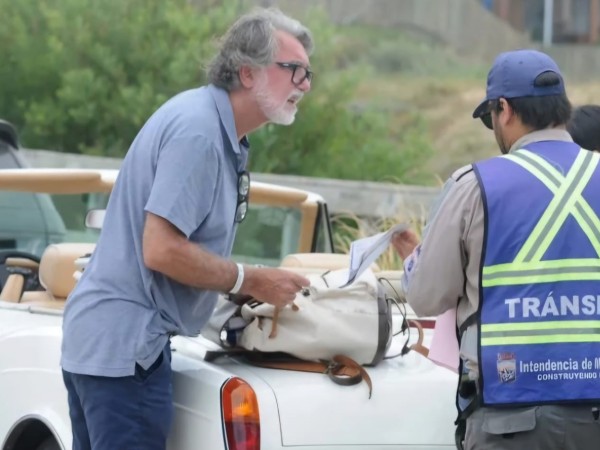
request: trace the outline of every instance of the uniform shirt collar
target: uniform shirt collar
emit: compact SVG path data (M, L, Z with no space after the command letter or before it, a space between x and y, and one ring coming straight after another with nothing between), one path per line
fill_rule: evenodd
M529 133L523 136L519 139L511 146L510 151L511 152L518 150L531 143L543 141L557 141L574 142L571 136L565 129L555 128L550 128L546 129L538 130Z

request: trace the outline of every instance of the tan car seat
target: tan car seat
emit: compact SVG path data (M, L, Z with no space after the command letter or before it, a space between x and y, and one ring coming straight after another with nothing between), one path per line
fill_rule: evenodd
M92 253L95 248L95 244L89 243L61 243L59 244L53 244L47 247L43 254L40 262L39 275L40 283L45 290L43 291L30 291L24 292L20 299L19 303L58 309L63 309L66 299L76 284L74 274L78 269L74 262L80 257Z

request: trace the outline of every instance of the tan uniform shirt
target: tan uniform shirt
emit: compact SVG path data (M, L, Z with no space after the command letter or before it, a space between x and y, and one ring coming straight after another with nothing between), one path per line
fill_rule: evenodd
M436 209L432 213L424 234L420 252L414 260L407 276L406 299L418 316L436 316L452 308L457 308L457 327L479 309L479 279L484 230L484 210L479 185L470 164L456 171L446 183ZM477 325L468 328L463 335L460 347L461 358L465 361L471 379L476 379L478 375L477 352ZM563 129L554 128L536 131L524 136L511 147L510 152L530 143L549 140L567 141L572 142L571 136ZM510 184L510 177L505 181Z

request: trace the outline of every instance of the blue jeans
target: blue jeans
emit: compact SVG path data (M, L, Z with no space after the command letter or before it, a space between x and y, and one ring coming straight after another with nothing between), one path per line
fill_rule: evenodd
M146 371L136 364L134 376L120 377L109 377L82 375L63 371L63 379L68 392L68 400L73 436L73 450L164 450L173 416L171 370L170 361L170 350L168 345L157 360Z

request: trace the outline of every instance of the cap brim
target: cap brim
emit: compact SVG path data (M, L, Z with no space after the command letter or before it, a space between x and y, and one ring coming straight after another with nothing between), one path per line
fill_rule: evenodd
M488 112L488 101L486 98L485 100L481 102L477 108L473 111L472 117L475 119L480 117L484 114Z

